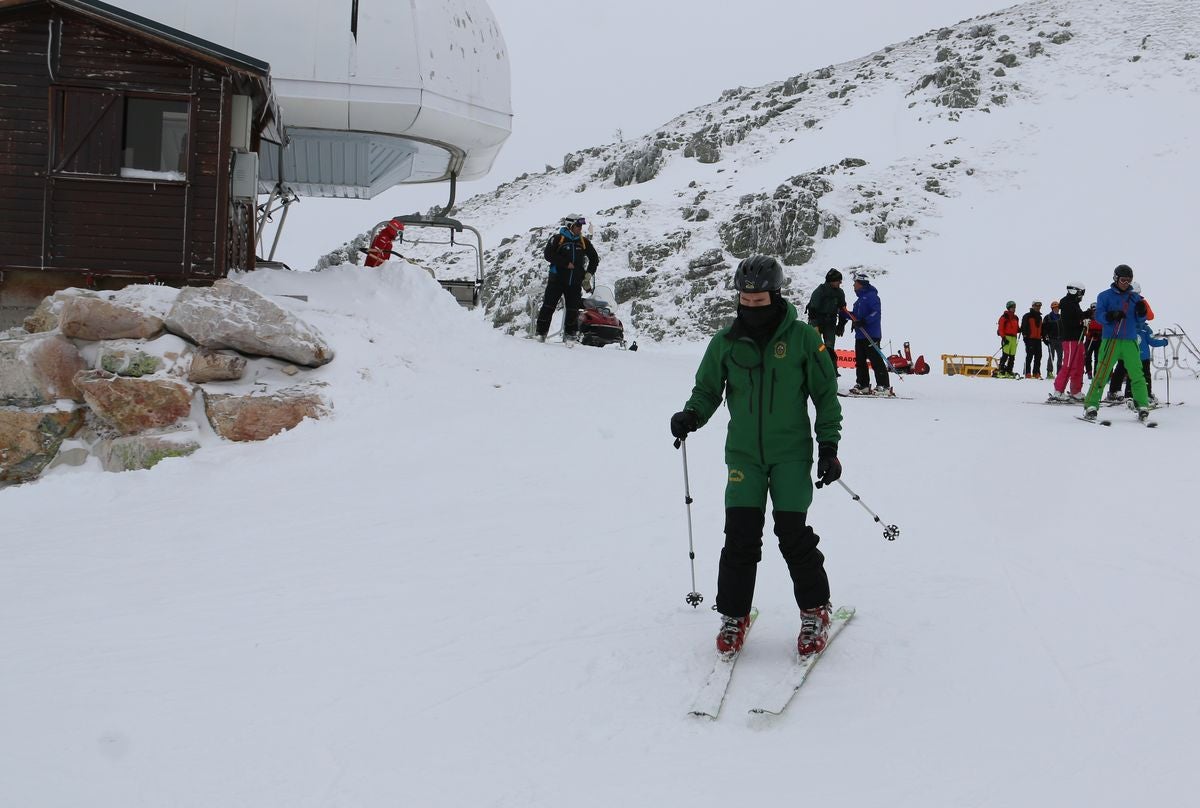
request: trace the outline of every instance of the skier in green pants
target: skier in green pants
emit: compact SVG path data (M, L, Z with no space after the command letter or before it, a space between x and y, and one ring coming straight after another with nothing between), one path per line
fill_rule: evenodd
M1123 359L1126 368L1137 368L1141 362L1138 334L1139 329L1146 320L1147 307L1143 297L1132 290L1133 272L1129 266L1123 264L1114 269L1113 284L1097 297L1095 320L1102 325L1103 330L1097 366L1085 400L1085 420L1096 421L1099 403L1115 363ZM1149 416L1147 387L1145 377L1132 372L1130 382L1139 421L1145 421Z
M830 622L829 585L817 536L805 518L812 502L813 433L819 446L816 473L824 485L836 481L842 472L837 452L842 420L833 362L826 358L827 348L817 331L797 318L796 308L782 297L783 271L777 259L759 255L741 261L733 278L739 301L736 320L712 338L697 372L694 389L683 410L671 417L671 433L680 440L707 423L725 398L730 415L725 450L727 468L725 543L720 558L716 607L723 619L716 646L722 655L739 651L749 626L768 492L773 505L774 529L792 580L795 599L801 611L801 629L796 645L802 656L824 649ZM808 400L815 404L815 425L809 422Z

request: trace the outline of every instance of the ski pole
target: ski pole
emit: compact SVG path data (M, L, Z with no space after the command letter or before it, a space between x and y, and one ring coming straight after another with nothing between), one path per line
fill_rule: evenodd
M882 360L884 368L889 371L889 382L891 376L898 376L901 382L904 381L903 376L893 371L886 357L876 342L866 333L865 328L861 329L857 329L874 349L876 353Z
M695 608L703 601L703 596L696 590L695 575L695 558L691 509L692 499L690 495L690 490L685 439L676 439L674 447L682 449L685 490L685 501L687 513L688 536L692 589L687 595L685 599L687 603Z
M858 502L873 518L876 523L882 524L881 518L876 514L862 501L861 497L848 487L844 482L840 480L835 481L844 488L854 501ZM883 537L889 541L894 541L899 535L900 531L897 525L893 524L884 525ZM823 483L819 481L815 484L818 489L822 487Z

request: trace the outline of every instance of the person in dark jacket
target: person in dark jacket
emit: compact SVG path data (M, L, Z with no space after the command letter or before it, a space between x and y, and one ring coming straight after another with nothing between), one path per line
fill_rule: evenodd
M1056 358L1057 366L1061 367L1063 351L1062 347L1060 303L1055 300L1050 303L1051 312L1043 317L1042 328L1042 338L1047 350L1046 357L1046 376L1050 379L1055 379Z
M1094 370L1098 364L1098 356L1103 333L1103 327L1095 318L1096 304L1092 303L1085 312L1086 324L1084 356L1084 367L1088 379L1094 379Z
M737 317L712 338L697 371L691 397L670 420L671 434L680 441L707 423L724 400L729 412L725 453L727 484L725 491L725 544L720 556L715 608L723 618L716 642L719 654L737 653L749 629L768 493L773 507L774 531L789 571L802 620L796 648L804 655L824 649L830 620L830 587L817 535L806 521L813 497L813 437L817 441L816 476L825 485L838 480L842 469L837 457L842 418L834 370L823 354L828 350L816 332L798 319L796 308L782 297L783 269L776 259L758 254L742 261L735 272L734 285L738 292ZM811 422L807 402L815 407L815 417Z
M849 318L854 323L856 370L856 386L849 391L852 395L892 395L888 367L879 345L881 338L881 302L877 291L866 275L857 275L854 280L854 290L857 297ZM868 361L875 375L876 387L872 391L867 367Z
M1081 402L1083 398L1082 393L1082 383L1084 371L1084 346L1087 316L1081 307L1081 302L1086 290L1081 284L1069 283L1066 288L1067 294L1060 299L1060 332L1062 340L1063 354L1058 373L1054 380L1054 392L1050 398L1059 401L1068 401L1067 389L1069 384L1070 392L1070 399Z
M595 248L582 233L586 220L581 216L569 216L559 232L550 238L544 250L544 257L549 263L549 275L542 305L537 317L536 330L538 340L544 342L549 331L551 320L560 299L565 298L566 303L563 324L563 342L573 344L576 338L578 327L578 314L581 304L583 290L592 291L593 278L600 260Z
M1042 341L1042 326L1041 301L1033 301L1030 309L1022 318L1020 324L1020 332L1024 338L1025 354L1024 376L1029 378L1041 379Z
M809 325L813 326L821 335L836 372L837 362L835 349L836 337L843 335L847 319L846 309L847 303L844 291L841 287L843 276L837 269L831 268L826 274L824 283L815 288L806 307L806 314Z

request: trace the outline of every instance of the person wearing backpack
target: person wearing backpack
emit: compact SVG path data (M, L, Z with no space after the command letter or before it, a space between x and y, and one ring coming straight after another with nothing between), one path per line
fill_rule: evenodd
M824 283L817 286L814 290L805 309L808 323L816 329L821 335L830 359L834 364L836 374L837 363L835 349L836 336L843 336L847 320L846 309L847 303L845 294L841 287L843 276L837 269L831 268L826 274Z
M1051 312L1043 317L1042 326L1042 339L1046 349L1047 360L1046 375L1048 379L1055 379L1055 362L1057 357L1058 367L1062 366L1063 351L1061 333L1061 318L1059 301L1055 300L1050 303Z
M1041 379L1042 339L1042 326L1041 301L1033 301L1030 309L1022 318L1020 324L1020 332L1024 338L1025 354L1024 376L1028 378Z
M545 342L553 315L560 299L565 298L565 311L563 323L563 342L573 346L576 339L578 327L578 315L581 305L582 291L592 291L594 276L600 260L596 250L582 232L586 221L585 217L572 215L564 219L564 223L559 232L550 238L544 250L544 259L549 262L549 274L542 304L536 320L537 340Z

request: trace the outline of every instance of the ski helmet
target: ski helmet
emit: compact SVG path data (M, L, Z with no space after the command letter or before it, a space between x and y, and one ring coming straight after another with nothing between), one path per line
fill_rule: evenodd
M834 282L843 280L843 275L836 268L831 268L826 274L825 278L826 282Z
M1006 302L1006 309L1015 309L1016 307L1016 302L1011 300L1010 300Z
M1031 308L1039 308L1042 306L1042 302L1036 300L1031 303Z
M577 225L582 226L586 224L586 218L578 214L571 214L563 218L563 224L568 227Z
M1114 281L1120 278L1127 278L1131 280L1134 276L1133 271L1128 265L1122 264L1116 267L1113 277Z
M1074 283L1068 283L1066 288L1068 293L1071 294L1081 296L1085 293L1085 288L1082 284Z
M734 281L734 287L739 292L777 292L781 290L784 280L784 275L782 267L776 258L763 255L754 255L740 262L735 272Z
M1055 300L1050 302L1050 306L1052 310L1057 310L1061 307L1059 301Z

